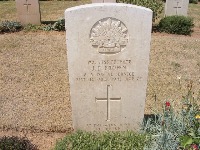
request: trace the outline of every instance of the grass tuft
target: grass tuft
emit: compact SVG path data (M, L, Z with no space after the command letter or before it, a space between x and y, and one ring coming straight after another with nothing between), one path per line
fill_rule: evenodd
M82 149L93 150L109 150L113 149L120 150L131 150L135 149L139 150L143 150L144 147L146 142L146 138L145 134L137 134L132 131L116 132L106 132L102 133L94 132L89 132L79 131L69 135L68 135L63 139L57 142L55 148L55 150L78 150Z

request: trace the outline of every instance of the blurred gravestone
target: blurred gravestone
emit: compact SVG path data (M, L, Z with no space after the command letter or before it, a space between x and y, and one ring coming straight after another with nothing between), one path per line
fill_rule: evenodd
M41 19L40 10L39 1L37 0L16 0L16 5L17 9L18 17L21 23L25 25L26 24L31 24L40 25L41 23Z
M152 10L143 7L126 4L112 3L96 3L70 8L65 11L65 21L67 40L67 48L68 64L70 88L70 95L72 106L72 110L73 126L75 130L100 131L111 130L109 131L137 130L142 122L144 115L148 70L151 33L152 19Z
M187 15L189 0L166 0L165 9L165 16L180 15L187 16Z

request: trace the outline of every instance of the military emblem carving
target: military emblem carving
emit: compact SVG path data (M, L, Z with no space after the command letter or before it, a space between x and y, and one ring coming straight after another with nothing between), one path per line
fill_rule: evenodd
M110 18L105 18L100 20L96 23L93 26L90 32L90 41L93 47L97 49L99 53L104 54L115 54L120 52L126 48L127 44L129 39L128 32L127 28L124 23L117 19L108 17Z

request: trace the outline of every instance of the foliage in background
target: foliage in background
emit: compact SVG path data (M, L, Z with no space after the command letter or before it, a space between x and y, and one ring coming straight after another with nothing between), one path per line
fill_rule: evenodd
M200 0L193 0L189 0L189 3L198 4L198 1L200 1Z
M26 31L24 32L32 31L34 32L39 30L50 31L65 31L65 20L63 19L59 19L59 20L52 24L50 24L44 25L46 24L38 25L30 24L22 26L19 22L11 21L6 21L0 22L0 33L16 32L22 30Z
M29 140L25 138L21 138L14 136L10 137L4 136L5 137L1 137L0 140L0 150L38 150L36 145L33 145Z
M55 148L55 150L103 150L109 150L113 149L122 150L130 150L134 149L139 150L143 150L144 146L146 142L145 138L145 134L137 134L131 131L121 132L107 132L103 133L91 132L87 132L79 131L73 134L69 135L68 135L63 139L57 142Z
M0 33L11 32L16 32L22 30L22 26L19 22L11 21L2 21L4 22L0 22Z
M60 19L53 24L49 24L43 27L43 30L46 31L52 31L50 30L59 31L65 31L65 19Z
M24 29L25 32L31 31L35 32L39 30L42 30L43 28L43 27L39 25L29 24L27 25L25 25L23 29Z
M152 143L145 147L145 150L199 150L200 146L200 125L199 127L200 119L200 112L199 107L197 104L200 99L200 92L199 95L196 99L193 96L192 89L190 85L188 92L188 93L184 98L183 96L182 105L182 109L179 111L175 112L175 110L172 105L171 102L167 101L164 104L163 109L163 113L155 114L155 118L153 119L148 119L145 123L143 129L144 132L150 134Z
M150 8L153 12L153 21L155 21L159 16L162 12L164 7L162 6L164 5L162 1L160 0L117 0L117 2L121 2L135 5L142 6L148 8Z
M181 16L168 16L160 20L158 27L158 29L160 32L164 32L174 34L191 35L192 31L193 33L192 29L194 26L193 19L189 17Z

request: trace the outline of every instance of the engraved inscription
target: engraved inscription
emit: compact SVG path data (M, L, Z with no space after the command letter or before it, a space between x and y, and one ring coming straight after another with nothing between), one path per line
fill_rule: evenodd
M129 38L128 34L128 30L124 23L121 21L117 19L109 17L110 18L105 18L100 20L96 23L95 23L90 32L90 41L93 47L97 49L99 53L104 54L115 54L120 52L126 48Z
M178 15L178 9L182 8L179 6L179 2L177 2L177 6L173 7L174 8L176 9L176 15Z
M114 81L118 82L125 81L129 82L131 81L135 81L142 80L142 77L138 76L136 76L134 70L129 68L133 65L133 64L132 60L128 59L115 59L111 60L88 60L87 64L86 64L89 70L88 72L83 72L80 74L76 76L76 81L80 81L83 82L87 81L94 82L101 82Z
M107 120L105 121L110 121L110 101L120 101L121 99L121 97L117 98L111 98L110 96L109 87L111 87L111 85L107 85L107 96L104 98L97 98L95 97L96 102L99 101L106 101L107 105Z
M108 130L108 131L112 130L115 131L119 131L124 128L126 129L130 128L131 124L129 123L123 123L119 124L111 123L102 124L96 123L97 124L93 123L95 124L87 124L85 125L89 128L95 128L95 130L99 131L104 130Z
M29 12L29 6L32 5L28 3L28 0L26 0L26 4L23 5L26 7L27 11L28 14Z

